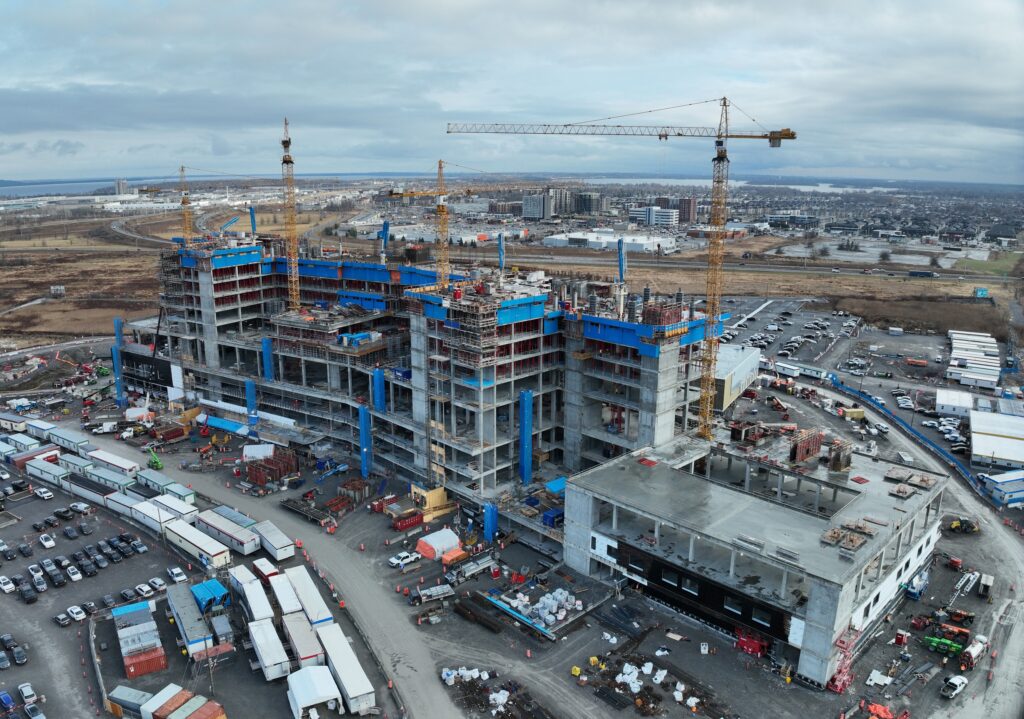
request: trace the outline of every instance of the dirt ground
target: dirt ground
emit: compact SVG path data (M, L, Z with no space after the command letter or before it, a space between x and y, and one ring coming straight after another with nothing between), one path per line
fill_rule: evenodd
M132 319L153 314L157 309L157 254L125 250L120 252L60 254L40 253L5 253L5 261L0 267L0 336L14 340L19 347L92 334L110 334L115 315ZM49 299L50 285L65 285L65 299ZM7 310L39 298L47 298L44 302L12 311Z

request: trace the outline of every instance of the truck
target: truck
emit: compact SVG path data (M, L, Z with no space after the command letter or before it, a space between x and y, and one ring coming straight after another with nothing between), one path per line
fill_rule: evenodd
M905 591L907 598L915 601L919 600L928 587L930 582L930 576L927 570L921 572L911 579L905 586Z
M297 513L305 517L309 521L319 523L322 527L330 517L328 512L316 507L312 502L296 498L289 498L281 501L281 504L284 508Z
M453 588L450 584L443 584L431 587L415 587L410 597L409 602L411 605L415 606L439 600L447 599L455 596L455 592Z
M492 554L485 554L460 563L454 566L444 574L445 581L454 586L466 581L479 574L492 568L497 565L497 560Z
M988 645L987 637L983 635L976 635L969 645L963 651L960 656L960 665L963 670L970 670L975 668L984 655Z
M904 362L909 366L923 367L927 367L929 363L927 359L919 358L915 358L907 357Z
M992 588L994 584L994 576L987 574L982 574L978 584L978 588L977 592L980 597L986 598L990 596Z
M940 277L939 273L933 271L915 270L911 270L906 273L908 277L936 278Z
M92 433L97 435L102 434L109 434L116 431L119 423L115 421L107 421L101 423L92 429Z

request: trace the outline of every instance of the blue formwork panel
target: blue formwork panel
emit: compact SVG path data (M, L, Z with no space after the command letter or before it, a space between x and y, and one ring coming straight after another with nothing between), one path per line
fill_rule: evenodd
M412 267L408 267L400 269L400 283L404 286L419 286L435 284L437 280L436 271L424 268Z
M299 276L329 279L341 279L342 264L336 261L304 259L298 259ZM283 257L278 257L271 260L263 260L262 274L287 274L287 259Z
M213 251L211 258L211 267L214 269L219 269L247 264L252 264L262 262L262 252L260 248L256 247L240 247L232 248L221 248Z
M560 326L559 319L563 316L563 312L559 311L546 314L544 320L543 332L545 335L556 334L560 331Z
M391 274L385 265L374 263L343 262L341 277L346 280L352 280L381 283L390 283L391 279Z
M384 296L378 293L363 292L359 292L347 290L341 290L337 294L339 304L356 304L365 309L377 311L385 311L387 306Z

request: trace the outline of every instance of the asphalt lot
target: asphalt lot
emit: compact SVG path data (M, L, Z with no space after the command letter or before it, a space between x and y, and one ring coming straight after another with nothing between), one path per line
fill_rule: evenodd
M0 672L0 689L15 695L18 684L30 680L37 693L46 697L44 709L48 717L72 718L94 716L95 692L86 636L87 622L73 623L67 627L58 627L53 618L71 606L93 601L102 610L102 597L109 592L121 603L120 590L147 582L150 577L166 578L166 567L180 563L160 545L105 510L98 510L86 520L96 529L93 534L70 541L62 533L65 524L79 524L80 516L54 529L55 548L45 550L38 541L39 533L30 526L76 499L50 486L55 496L49 501L32 496L7 502L7 510L21 518L16 524L0 530L0 536L14 549L21 541L32 545L34 555L4 561L0 573L9 577L19 574L29 578L28 566L62 555L73 561L72 554L85 546L124 531L140 535L150 551L132 556L98 571L98 575L56 587L47 579L48 590L38 594L38 601L30 606L23 603L17 591L0 597L0 631L12 633L29 654L29 662ZM117 654L116 642L106 652Z

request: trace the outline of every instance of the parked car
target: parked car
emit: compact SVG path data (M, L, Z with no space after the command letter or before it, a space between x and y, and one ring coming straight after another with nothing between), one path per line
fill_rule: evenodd
M76 513L83 514L89 512L90 508L87 504L79 502L69 504L69 508Z
M98 569L104 569L110 566L110 562L106 557L101 554L97 554L97 555L93 557L91 561L95 564Z
M71 620L67 614L62 612L54 616L53 619L56 624L61 627L66 627L70 625Z
M56 569L51 572L48 572L48 576L52 584L56 587L60 587L65 586L67 582L63 573L59 570Z
M31 581L32 586L34 590L38 593L45 593L48 589L48 585L45 579L41 576L34 576Z
M98 572L96 566L93 562L89 560L84 560L80 565L81 573L88 577L95 576Z
M67 608L67 614L76 622L85 620L87 615L82 609L82 608L76 605Z
M66 521L72 521L75 517L74 513L69 509L64 507L56 509L53 514L58 517Z
M70 566L71 562L66 556L62 555L58 555L54 560L55 564L62 569Z
M85 522L81 522L78 526L78 530L83 536L87 536L92 534L94 530L91 525Z
M148 599L154 595L154 591L148 584L140 583L134 587L135 592L144 599Z
M85 553L81 550L77 550L72 554L72 558L75 563L80 563L87 558Z
M27 719L46 719L45 715L39 707L39 703L32 703L34 704L29 704L24 707L24 712Z
M27 604L35 603L38 599L37 593L31 587L24 583L19 589L19 593L22 600Z
M0 642L5 650L11 650L20 645L13 636L11 633L6 633L0 636Z
M0 670L5 670L11 667L11 663L10 659L5 651L0 650Z
M82 580L82 574L80 570L74 566L69 566L66 570L68 576L72 582L76 582ZM84 560L83 564L88 560Z
M78 539L79 535L75 528L69 525L63 528L63 533L69 540L73 540Z
M46 500L51 500L54 496L52 492L48 489L44 487L39 487L34 490L35 496L41 499Z
M7 691L0 691L0 707L6 714L10 714L15 709L15 701Z
M17 555L14 550L9 547L6 548L0 551L0 552L5 560L10 561L16 559Z
M155 591L157 592L165 590L167 586L165 582L161 578L157 577L152 577L148 582L149 586Z
M27 570L29 574L32 579L43 576L44 572L42 568L37 564L33 564L28 566Z
M181 583L187 581L187 575L182 571L180 567L175 566L167 569L167 574L173 583Z
M120 594L121 598L125 601L130 601L134 600L138 598L136 592L132 589L128 588L121 591Z
M134 540L130 545L131 547L136 553L141 554L148 552L148 547L140 540Z
M404 567L409 564L419 561L422 557L419 553L414 551L412 552L403 551L389 558L388 562L391 567L397 568Z
M16 588L11 580L6 576L0 576L0 591L6 594L13 592Z
M18 690L24 704L31 704L37 701L38 698L31 684L27 682L19 685Z
M37 521L32 524L33 529L38 532L42 532L46 531L47 527L45 523L41 521Z
M40 563L43 570L49 572L57 569L54 561L49 558L43 558Z
M95 602L89 601L85 601L81 606L88 616L94 614L99 610Z
M47 526L56 528L60 526L60 522L55 516L51 515L46 517L43 520Z
M118 535L119 540L124 543L131 543L140 539L138 536L132 533L128 532L124 532Z
M113 595L107 594L102 597L102 603L105 608L113 608L117 603Z

